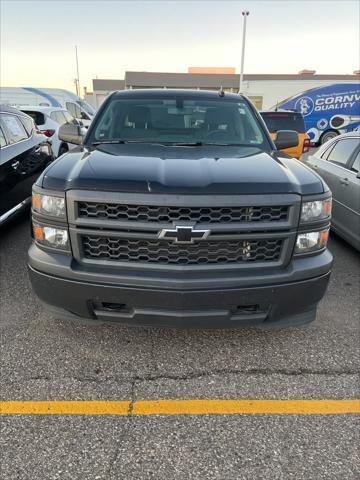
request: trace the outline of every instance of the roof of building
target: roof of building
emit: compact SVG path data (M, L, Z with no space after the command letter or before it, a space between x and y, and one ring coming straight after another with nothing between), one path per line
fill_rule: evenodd
M160 88L164 87L171 88L188 88L217 89L221 87L226 88L238 88L240 79L238 74L173 73L161 72L154 72L126 71L124 80L110 79L93 79L93 90L106 92L120 90L131 87L140 88ZM324 74L301 73L297 74L244 74L244 81L279 81L284 80L317 81L332 81L336 82L347 81L360 81L360 74L343 75L335 74Z
M121 90L125 88L125 80L109 79L93 79L93 90L100 91L98 90L110 91Z

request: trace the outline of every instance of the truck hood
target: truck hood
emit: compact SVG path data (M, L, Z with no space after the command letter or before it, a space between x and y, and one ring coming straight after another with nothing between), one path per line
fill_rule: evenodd
M37 183L44 188L63 191L73 189L78 189L141 193L200 194L255 194L296 193L301 195L323 193L324 185L319 176L298 161L282 155L269 154L253 147L232 147L226 146L196 147L126 144L124 145L102 145L93 151L85 149L70 152L56 160L43 174Z

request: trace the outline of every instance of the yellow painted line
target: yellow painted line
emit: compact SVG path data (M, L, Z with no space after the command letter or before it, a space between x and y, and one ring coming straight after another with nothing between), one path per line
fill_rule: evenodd
M141 416L160 415L245 415L268 414L321 415L360 414L360 400L232 400L210 399L179 400L171 399L169 400L138 400L134 402L127 401L0 401L0 414L15 415L133 415Z
M223 415L246 414L287 414L308 415L321 414L319 415L352 414L360 413L360 400L204 400L196 399L194 400L139 400L134 403L132 411L133 415L210 415L219 414Z
M131 402L129 401L0 401L0 414L17 415L15 414L30 415L124 415L128 415Z

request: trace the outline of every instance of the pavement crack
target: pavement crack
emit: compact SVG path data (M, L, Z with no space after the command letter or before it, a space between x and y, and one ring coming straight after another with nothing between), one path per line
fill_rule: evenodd
M134 405L135 401L135 392L136 380L133 380L133 381L131 385L130 401L128 411L128 415L130 418L133 414Z
M295 376L310 375L317 375L325 377L328 376L353 375L357 375L359 371L350 369L327 371L312 369L302 369L290 371L280 369L276 370L260 369L250 369L245 371L237 370L218 369L206 372L195 372L182 375L161 374L157 375L147 375L140 377L141 376L134 377L138 382L147 381L170 380L178 381L179 380L186 380L206 378L207 377L221 375L240 375L244 376L257 375L269 376L274 375Z
M121 454L121 446L125 443L128 436L128 433L132 426L133 422L133 409L135 401L135 394L136 380L134 379L131 384L130 395L130 401L127 413L126 420L123 433L117 446L114 454L109 462L107 470L107 478L111 479L115 477L113 477L113 469L117 462ZM116 475L115 480L118 480L119 477Z
M270 377L268 376L281 375L291 377L297 377L309 375L315 375L323 377L327 377L349 375L358 375L358 369L352 369L330 370L326 371L310 368L304 368L292 370L276 369L264 369L255 368L247 370L227 369L216 369L208 371L186 372L182 374L161 373L155 372L154 374L129 376L109 375L86 376L72 375L58 377L53 377L49 375L34 375L26 377L14 379L8 379L8 383L12 383L21 381L25 382L42 381L48 382L57 381L73 381L81 383L101 383L113 381L127 383L131 383L131 391L134 395L135 387L137 382L155 382L161 380L171 380L176 381L200 379L220 375L230 375L249 376L256 375ZM6 383L6 378L1 379Z

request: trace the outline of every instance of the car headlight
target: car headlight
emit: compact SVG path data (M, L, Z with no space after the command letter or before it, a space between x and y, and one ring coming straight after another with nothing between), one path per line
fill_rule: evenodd
M62 228L50 226L41 225L34 222L33 225L33 232L35 240L40 244L49 247L59 249L66 251L70 251L68 230L66 228Z
M306 253L320 250L326 247L329 235L329 227L320 231L301 233L298 234L296 243L295 252L297 254Z
M308 222L327 219L331 217L332 203L332 198L328 196L328 198L320 200L306 201L302 203L301 216L301 222Z
M32 196L32 206L33 210L41 214L59 218L65 218L66 214L65 200L64 196L60 196L54 195L43 194L33 191Z

